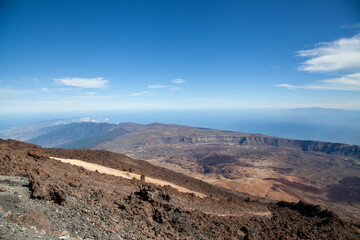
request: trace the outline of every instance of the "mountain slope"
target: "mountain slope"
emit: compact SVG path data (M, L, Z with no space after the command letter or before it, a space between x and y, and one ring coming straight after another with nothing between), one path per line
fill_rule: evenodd
M52 126L50 132L28 140L28 142L40 145L45 147L49 147L60 146L65 145L69 143L77 143L80 139L84 141L83 145L90 147L96 145L104 140L109 138L100 138L103 134L107 133L113 129L113 125L105 123L85 123L73 123L56 126ZM92 140L95 135L98 140ZM118 130L117 135L122 134Z
M103 151L43 149L39 146L13 141L0 141L0 185L0 215L1 213L0 236L4 239L22 239L40 237L46 239L77 237L99 239L231 239L278 239L282 238L301 239L356 239L360 237L355 225L342 220L332 213L315 206L302 203L294 204L256 200L243 197L226 190L214 190L212 196L200 199L191 194L181 193L170 187L163 187L133 179L126 179L87 170L49 158L50 155L56 154L76 158L83 157L95 162L106 162L110 156L110 164L117 164L125 168L132 166L134 171L141 171L141 163L125 156ZM154 169L149 171L150 176L157 171L162 172L162 168L150 166L147 162L145 166ZM200 180L185 179L195 185ZM209 189L220 189L214 186L209 185Z
M79 123L61 126L53 131L36 139L46 139L41 143L46 146L59 146L67 148L87 148L108 150L119 153L123 153L138 159L144 159L153 164L167 168L205 181L209 183L229 189L275 200L281 200L296 202L300 200L315 204L320 204L335 211L342 216L360 220L360 159L360 147L337 143L293 140L254 134L191 127L156 123L145 125L131 123L111 124L97 124Z
M21 141L27 141L30 139L35 138L44 134L46 134L56 129L59 125L63 125L73 123L95 122L97 121L88 117L78 117L76 118L58 119L38 122L11 128L7 130L0 131L0 138L7 139L12 138L10 139L15 139Z
M125 154L138 158L147 160L152 163L161 166L195 177L216 185L257 196L264 197L276 200L297 201L301 200L330 208L345 217L359 219L360 179L360 155L359 146L351 146L346 144L292 140L253 134L207 129L202 129L183 126L160 124L149 124L138 130L127 133L95 146L94 149L103 149ZM344 184L349 177L353 180L351 184Z

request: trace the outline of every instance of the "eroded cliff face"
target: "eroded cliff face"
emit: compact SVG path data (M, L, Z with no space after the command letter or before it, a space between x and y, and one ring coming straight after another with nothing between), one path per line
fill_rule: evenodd
M314 141L307 141L286 139L259 135L244 136L240 137L232 136L197 136L181 136L165 137L161 137L159 142L167 144L173 144L186 143L190 144L207 143L217 143L234 144L244 146L280 147L300 149L304 151L309 151L322 152L328 154L335 154L351 156L358 156L360 159L360 148L359 146L343 144L339 143L333 143Z

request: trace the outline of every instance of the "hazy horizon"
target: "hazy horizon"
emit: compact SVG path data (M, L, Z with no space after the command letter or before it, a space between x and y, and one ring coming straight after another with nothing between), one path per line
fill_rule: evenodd
M312 109L252 110L200 110L192 111L188 110L146 111L129 111L107 112L102 111L94 112L88 112L68 113L23 115L19 120L19 116L9 115L0 120L0 131L8 130L12 127L18 127L33 123L58 119L67 119L75 117L88 117L99 122L117 123L124 122L132 122L146 124L156 122L200 127L252 133L257 133L265 135L295 139L304 140L313 140L360 145L360 111L354 111L330 109L310 108Z

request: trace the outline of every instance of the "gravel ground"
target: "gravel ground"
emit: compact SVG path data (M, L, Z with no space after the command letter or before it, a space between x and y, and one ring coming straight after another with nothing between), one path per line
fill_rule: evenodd
M31 192L29 188L29 181L28 177L7 176L0 176L0 239L10 239L14 240L33 239L87 239L122 239L121 237L113 235L101 234L95 235L89 232L81 231L77 228L77 224L81 222L86 223L88 217L74 209L68 208L52 203L31 199Z

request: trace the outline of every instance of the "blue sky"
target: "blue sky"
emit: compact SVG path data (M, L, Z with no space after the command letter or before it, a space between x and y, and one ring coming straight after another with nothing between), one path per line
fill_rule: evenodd
M96 111L170 109L226 109L299 108L316 107L360 110L360 1L354 1L209 1L89 1L71 0L33 1L1 0L0 5L0 114L8 114L29 112Z

